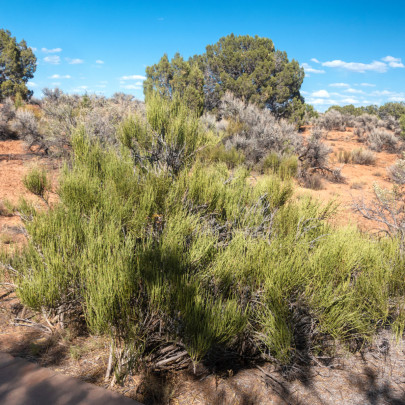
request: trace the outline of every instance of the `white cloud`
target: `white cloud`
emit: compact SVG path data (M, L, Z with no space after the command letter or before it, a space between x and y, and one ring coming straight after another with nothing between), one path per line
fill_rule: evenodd
M33 52L36 52L37 50L37 48L35 47L30 47Z
M346 99L342 99L343 104L344 103L351 104L359 104L359 101L357 99L353 98L344 98Z
M44 62L52 64L56 64L55 65L60 63L60 57L56 55L52 56L48 56L43 58Z
M119 79L123 81L130 80L146 80L146 77L141 75L130 75L128 76L123 76Z
M318 90L320 91L316 91L312 93L313 98L314 97L325 98L329 98L330 96L330 94L325 90Z
M383 90L381 91L374 91L370 94L373 96L375 96L379 97L383 96L387 97L388 101L392 101L397 102L405 101L405 92L395 92L387 90Z
M99 64L104 64L104 61L100 60L96 60L96 62L94 63Z
M143 89L141 88L143 87L139 86L133 84L130 84L126 85L122 85L119 87L126 89L141 90Z
M367 71L373 71L377 72L382 73L386 72L388 68L387 64L379 61L374 61L368 64L355 62L347 62L340 60L335 60L331 61L323 62L322 65L323 66L334 68L340 68L348 70L353 72L364 73Z
M52 79L69 79L72 77L69 75L63 75L55 74L50 77Z
M403 68L405 67L403 63L402 62L401 58L396 58L391 56L387 56L381 59L383 60L383 61L388 63L390 67L395 68Z
M45 53L58 53L62 51L62 49L60 48L46 49L48 48L41 48L41 51Z
M77 58L76 59L66 58L66 61L70 64L80 64L84 63L84 60Z
M312 68L309 64L305 63L304 62L301 66L304 68L305 72L305 73L309 73L322 74L326 72L323 70Z
M347 89L343 91L349 93L354 94L366 94L361 90L350 88Z
M37 87L38 86L35 82L29 81L28 80L27 85L30 87Z
M316 99L308 98L310 99L306 100L309 104L318 105L332 105L339 104L336 100L320 98L314 98Z
M350 87L349 84L345 83L332 83L328 85L331 87Z
M360 83L360 86L369 87L373 87L377 86L375 84L365 83Z
M398 102L405 102L405 95L401 96L395 96L389 97L389 101Z
M392 92L387 90L381 90L383 91L378 90L377 91L373 91L371 94L371 95L376 96L384 96L396 94Z
M84 85L80 86L79 86L73 89L73 92L82 92L87 90L88 88L88 86Z
M315 63L319 63L317 64L321 63L318 59L314 58L311 58L311 61Z

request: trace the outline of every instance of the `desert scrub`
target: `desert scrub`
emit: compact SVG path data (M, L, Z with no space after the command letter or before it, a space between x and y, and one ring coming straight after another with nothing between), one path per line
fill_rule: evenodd
M234 147L227 149L225 147L221 142L220 144L209 147L203 149L199 155L202 160L206 162L221 162L226 163L229 168L233 168L245 162L245 157L243 153L239 151Z
M359 148L351 151L340 151L338 154L338 161L341 163L350 163L364 165L374 165L376 160L375 154L371 151L366 149Z
M351 159L352 163L356 164L365 165L374 165L376 160L376 156L373 152L369 150L365 150L361 148L360 148L352 150L351 153Z
M282 180L286 180L292 178L296 176L298 172L298 160L297 156L285 156L279 157L276 153L272 152L265 157L259 166L259 167L263 173L269 172L274 174L278 174Z
M50 188L50 183L46 172L44 168L35 167L23 178L23 184L29 191L45 200L45 192Z
M60 202L46 212L34 210L27 202L19 208L30 236L28 245L22 253L8 258L8 262L16 271L12 279L23 304L38 310L45 307L57 314L63 309L67 326L75 319L83 319L87 331L111 338L114 356L112 362L118 376L143 361L157 369L179 368L202 361L222 361L224 353L238 353L243 358L271 360L289 366L299 359L301 332L310 330L308 352L330 338L346 343L354 339L370 339L380 325L397 322L399 332L403 324L395 304L404 294L404 272L395 239L379 242L352 229L335 230L326 220L334 212L331 205L322 206L308 198L293 199L293 184L273 173L262 176L254 185L249 180L249 170L242 165L230 170L225 162L208 163L197 159L197 151L204 146L217 144L216 135L200 128L198 118L185 114L182 106L155 99L147 109L146 122L135 116L121 131L122 147L109 146L87 135L84 129L77 130L71 141L73 150L72 162L63 169L59 188ZM173 161L168 150L179 152Z
M387 169L390 177L393 182L401 186L405 184L405 154L403 154L403 158L396 161L394 165L392 165Z
M372 129L368 135L367 141L369 148L375 151L380 152L384 149L390 152L395 152L397 149L399 140L393 133L383 129Z

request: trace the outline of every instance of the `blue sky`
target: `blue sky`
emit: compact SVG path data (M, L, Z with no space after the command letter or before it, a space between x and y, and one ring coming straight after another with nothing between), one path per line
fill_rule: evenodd
M35 51L38 61L37 71L30 83L36 97L40 96L42 87L58 87L67 92L111 94L117 91L128 92L142 99L142 83L146 66L156 63L165 52L171 57L178 51L185 57L204 52L205 46L232 32L238 35L257 35L271 38L278 49L286 51L290 59L295 58L307 70L302 92L306 100L322 111L332 104L353 104L357 105L380 104L389 101L405 101L405 1L293 1L207 1L201 2L179 1L156 1L152 3L126 0L107 1L71 0L67 1L23 0L16 2L0 0L0 28L8 29L19 40L24 38Z

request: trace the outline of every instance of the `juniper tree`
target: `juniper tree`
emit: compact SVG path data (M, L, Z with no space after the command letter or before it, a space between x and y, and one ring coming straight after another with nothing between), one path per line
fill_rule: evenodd
M18 43L8 30L0 29L0 101L9 96L18 97L17 95L26 100L32 96L32 92L26 86L27 81L32 78L36 68L36 58L31 48L27 47L25 40L22 40Z
M304 101L299 91L304 78L304 71L295 60L289 61L286 52L276 50L272 41L268 38L245 36L236 36L232 34L220 39L217 43L207 46L205 54L195 55L186 62L178 53L170 62L166 54L157 64L146 68L147 79L144 84L144 90L146 97L153 89L165 96L172 97L174 92L178 92L190 104L199 106L203 99L205 111L215 110L219 105L220 100L227 91L232 92L236 97L269 109L278 117L290 117L298 104L302 105Z

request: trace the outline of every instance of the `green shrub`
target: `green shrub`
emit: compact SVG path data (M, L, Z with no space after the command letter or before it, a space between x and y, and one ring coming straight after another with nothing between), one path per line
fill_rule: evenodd
M270 171L269 172L279 175L281 179L286 180L292 178L296 176L298 172L298 158L295 156L288 156L280 157L276 152L271 152L266 156L260 164L262 172Z
M40 197L44 198L45 193L50 185L47 175L46 171L42 168L33 168L23 179L23 183L28 190L34 194Z
M344 343L353 340L370 339L379 326L392 323L398 333L402 333L405 319L398 311L398 302L403 298L405 290L403 263L396 239L377 241L352 229L335 230L326 220L333 212L332 205L321 206L308 198L294 199L292 184L275 174L265 174L253 185L246 167L237 167L231 171L225 163L206 163L195 158L199 145L210 146L211 134L203 134L184 116L180 107L161 105L157 98L149 124L130 123L122 132L123 147L113 148L88 137L83 129L78 130L72 140L72 163L64 167L59 186L60 203L45 212L37 211L25 202L19 208L30 237L25 251L7 259L17 273L11 275L22 303L38 311L45 307L56 314L64 308L65 321L83 319L89 331L111 337L116 348L125 348L135 359L152 359L155 365L167 357L167 341L179 349L186 362L194 363L230 351L250 358L275 360L282 364L291 364L299 356L301 331L310 331L309 342L322 346L323 339L334 338ZM167 145L179 145L188 150L176 172L162 160L153 161L158 140L167 135ZM296 159L289 158L279 163L287 178L293 173ZM117 356L117 374L124 363ZM192 142L184 141L195 136Z
M245 159L243 153L238 151L235 147L228 149L221 143L221 144L216 145L203 149L200 155L201 159L206 162L222 162L227 164L228 168L233 168L243 163Z
M281 161L278 174L279 173L280 177L284 180L295 177L297 175L298 171L298 158L295 156L291 156L287 158L285 158Z
M274 152L271 152L262 160L261 164L263 172L264 171L268 169L276 173L278 170L280 166L281 160L278 154Z
M403 115L399 118L399 123L401 131L401 137L404 138L405 138L405 114Z

